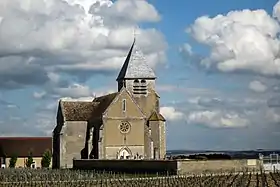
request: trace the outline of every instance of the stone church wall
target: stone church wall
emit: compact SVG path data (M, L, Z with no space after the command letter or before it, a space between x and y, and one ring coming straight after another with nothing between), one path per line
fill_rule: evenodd
M124 146L114 146L112 147L108 147L104 148L106 149L106 159L115 159L117 158L117 154L115 153L118 153ZM132 156L136 156L137 152L140 157L140 155L144 157L144 146L133 146L127 145L129 146L126 146L131 152Z
M73 160L73 158L80 159L81 157L81 150L84 148L85 144L85 138L87 127L87 122L85 121L68 121L63 125L65 126L63 134L61 138L62 138L60 148L61 146L61 151L60 155L61 161L60 166L64 168L72 168Z

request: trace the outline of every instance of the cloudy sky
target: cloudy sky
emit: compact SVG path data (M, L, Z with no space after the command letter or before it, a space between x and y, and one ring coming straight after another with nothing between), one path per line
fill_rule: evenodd
M280 81L280 1L274 0L177 0L176 2L167 0L113 0L0 0L0 136L49 136L54 127L58 100L62 97L80 99L90 99L94 96L116 91L117 87L115 79L133 40L133 28L139 27L137 38L138 45L157 74L157 90L161 97L161 111L167 119L167 141L168 149L233 149L280 148Z

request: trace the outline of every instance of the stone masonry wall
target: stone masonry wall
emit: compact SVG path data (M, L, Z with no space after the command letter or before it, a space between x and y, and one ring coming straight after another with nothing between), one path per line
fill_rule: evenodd
M209 161L211 160L204 161L184 160L182 160L178 161L178 174L195 173L210 172L214 172L233 171L240 172L245 170L247 169L250 171L255 171L259 169L260 168L260 164L259 160L253 159L255 160L249 159L251 160L243 159L241 160L215 160Z
M149 173L154 173L169 172L169 174L200 174L204 172L214 173L227 172L233 171L236 172L241 172L247 169L249 171L256 171L260 168L260 164L259 160L245 160L221 160L205 161L183 160L122 160L73 160L73 168L76 169L93 170L123 172L142 173L140 172Z
M85 138L87 127L87 122L83 121L67 121L65 124L65 128L61 141L61 158L60 167L65 168L72 168L73 158L80 159L81 157L81 151L85 146Z

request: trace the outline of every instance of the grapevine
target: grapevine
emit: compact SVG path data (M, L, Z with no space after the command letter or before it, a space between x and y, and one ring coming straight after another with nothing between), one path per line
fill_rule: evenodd
M246 171L242 172L231 172L209 173L181 175L172 176L166 175L150 175L136 174L132 175L109 172L86 171L70 170L33 169L2 169L0 172L0 187L7 187L11 186L16 187L24 186L29 187L73 187L82 186L95 187L99 186L108 187L121 187L125 186L134 187L189 187L244 187L279 187L280 183L280 173L276 172L271 173L267 172L250 172Z

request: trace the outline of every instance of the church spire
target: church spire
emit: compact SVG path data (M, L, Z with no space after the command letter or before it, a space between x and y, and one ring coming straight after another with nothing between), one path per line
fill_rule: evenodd
M137 39L136 38L136 31L134 28L134 39L131 47L124 63L121 69L117 78L117 81L119 81L127 79L156 79L156 76L153 70L149 67L143 54L136 44Z

